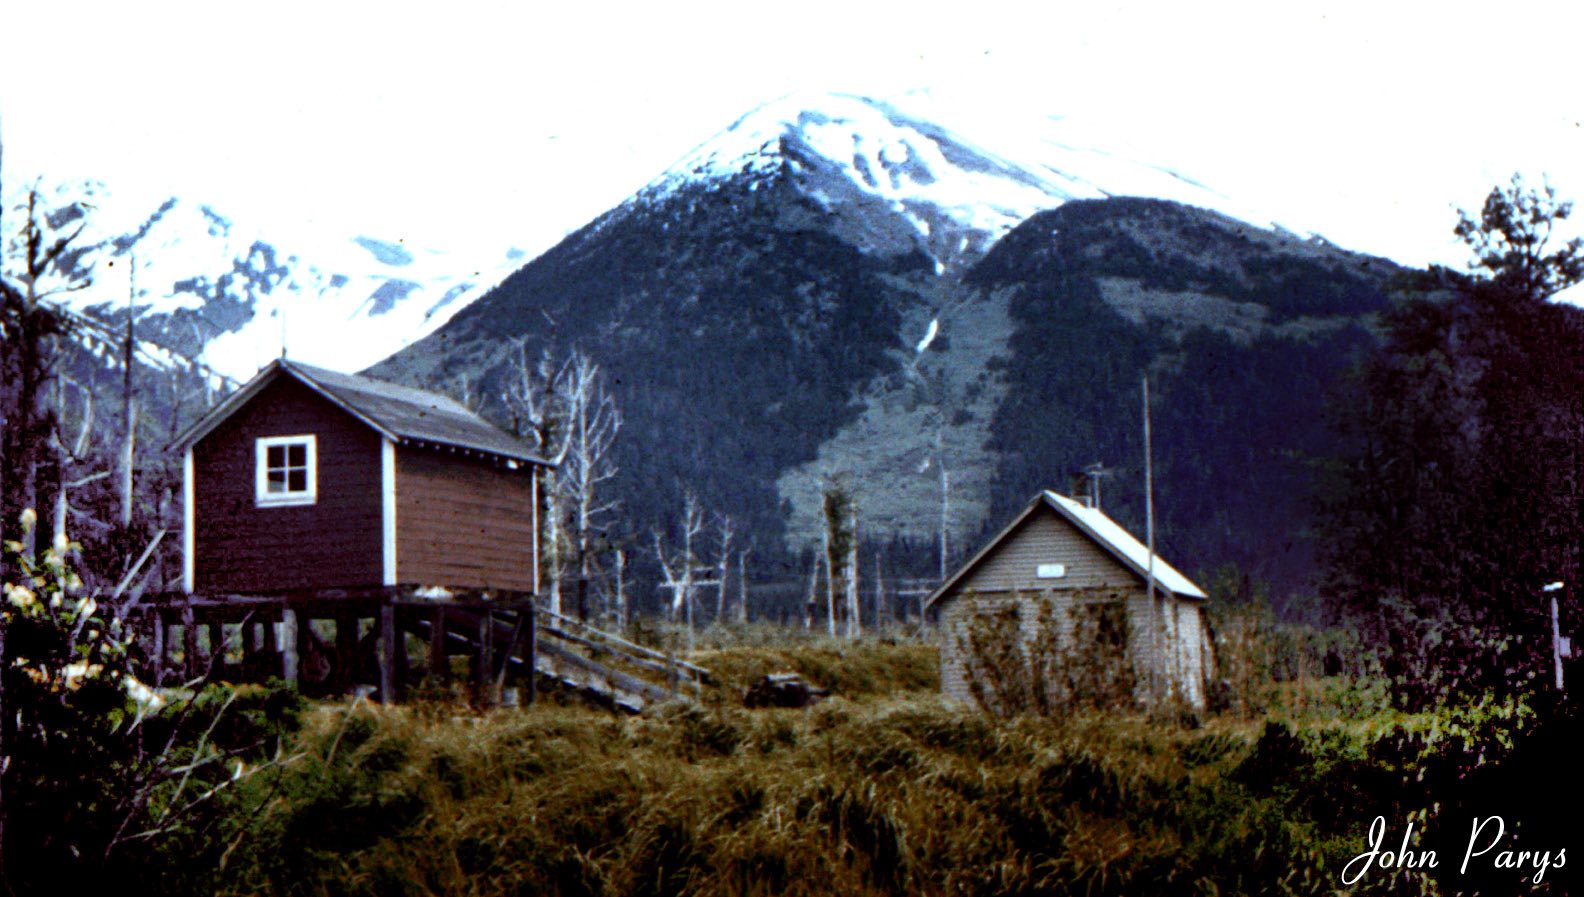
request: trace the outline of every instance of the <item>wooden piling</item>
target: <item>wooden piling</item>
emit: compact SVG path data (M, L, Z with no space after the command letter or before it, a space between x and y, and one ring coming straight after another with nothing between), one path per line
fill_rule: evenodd
M431 613L429 647L429 664L430 674L436 682L442 684L447 681L449 673L449 663L445 643L446 612L444 607L436 606Z
M217 622L209 622L206 627L207 632L209 668L219 672L224 669L226 662L226 653L224 631L224 624Z
M525 706L533 704L536 699L536 688L537 672L536 661L538 628L535 616L537 611L534 605L530 602L525 604L519 612L525 616L527 621L525 644L526 675L524 676L526 693L522 701Z
M397 699L396 653L397 649L395 610L393 605L386 603L381 606L379 612L380 638L379 644L380 694L380 701L387 705L393 705Z
M283 609L279 638L282 661L281 678L287 682L296 683L299 678L299 622L297 612L289 607Z
M357 666L359 627L359 618L353 614L340 614L336 619L336 649L334 678L339 690L346 691L355 684L357 673Z
M153 616L153 638L152 651L153 677L152 687L160 687L163 683L168 650L167 639L167 633L168 624L164 612L155 612Z
M474 685L476 701L483 705L491 704L490 697L492 658L492 642L494 618L492 611L487 610L479 614L476 645L477 654L474 665L475 681Z
M197 628L192 606L189 601L183 605L181 611L181 623L183 631L183 646L184 674L187 680L191 681L201 675L200 670L197 643Z

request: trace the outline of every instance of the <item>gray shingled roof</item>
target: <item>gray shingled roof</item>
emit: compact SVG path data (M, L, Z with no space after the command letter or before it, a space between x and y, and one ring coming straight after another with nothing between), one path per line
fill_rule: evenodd
M460 448L514 460L550 465L527 444L490 423L455 400L439 394L360 376L341 373L279 358L176 440L176 445L189 445L199 440L278 375L290 375L382 433L398 441Z

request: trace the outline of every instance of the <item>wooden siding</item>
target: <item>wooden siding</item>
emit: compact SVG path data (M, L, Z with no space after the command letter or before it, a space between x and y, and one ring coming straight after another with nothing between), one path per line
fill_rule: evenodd
M396 447L397 581L403 584L535 591L534 558L535 546L533 468L526 464L514 470L483 460L442 451L400 445Z
M194 502L194 586L200 590L258 591L379 585L381 580L380 439L376 433L298 382L282 377L269 384L258 395L193 446ZM262 437L314 434L317 442L318 490L312 505L259 507L255 503L255 440Z
M1024 642L1035 636L1041 602L1052 603L1065 635L1070 631L1070 609L1075 598L1115 596L1126 602L1132 653L1140 686L1144 685L1155 650L1148 636L1152 616L1144 581L1055 511L1043 507L1005 538L998 548L937 602L942 692L948 699L967 704L975 703L967 677L967 634L972 612L992 612L1016 603ZM1182 694L1195 706L1204 706L1202 683L1208 661L1203 647L1204 633L1198 599L1178 599L1159 591L1168 643L1176 647L1175 656L1167 655ZM1064 564L1066 574L1059 578L1041 578L1036 575L1039 564Z
M997 550L957 584L952 594L970 590L983 593L996 591L1062 589L1066 590L1111 587L1131 587L1138 583L1137 577L1125 566L1055 511L1047 507L1040 507L1001 543ZM1063 564L1066 574L1059 578L1040 578L1036 574L1040 564Z

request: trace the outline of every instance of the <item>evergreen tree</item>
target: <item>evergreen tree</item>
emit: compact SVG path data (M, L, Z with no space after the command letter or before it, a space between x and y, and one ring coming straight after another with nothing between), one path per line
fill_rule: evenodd
M1384 316L1385 341L1333 408L1334 424L1348 445L1321 506L1327 594L1335 610L1375 642L1404 702L1415 706L1455 692L1514 686L1541 676L1550 656L1549 606L1538 595L1541 584L1566 581L1566 610L1575 608L1581 529L1581 467L1584 463L1584 311L1548 300L1584 279L1584 245L1577 239L1556 248L1553 231L1572 211L1549 187L1531 191L1518 177L1491 192L1478 220L1464 213L1455 231L1476 255L1471 276L1437 269L1419 278L1414 295Z

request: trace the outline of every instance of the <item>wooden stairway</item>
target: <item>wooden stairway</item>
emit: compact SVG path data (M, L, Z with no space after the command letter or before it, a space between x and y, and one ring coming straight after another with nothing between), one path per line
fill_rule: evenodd
M695 700L702 686L711 680L708 670L548 610L535 608L532 632L527 634L518 611L481 612L476 610L450 609L445 614L444 632L438 642L429 616L411 617L405 629L423 638L445 654L462 653L479 656L481 641L485 642L483 654L489 657L494 682L502 681L508 667L521 671L530 664L537 678L572 690L599 704L634 714L656 704L675 699Z

